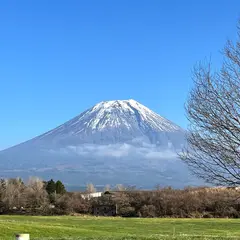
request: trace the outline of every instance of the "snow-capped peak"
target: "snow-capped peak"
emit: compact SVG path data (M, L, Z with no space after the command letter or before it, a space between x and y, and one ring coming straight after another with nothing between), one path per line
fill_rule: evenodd
M104 101L97 104L71 120L37 138L39 140L48 140L56 142L63 141L67 143L71 142L74 138L74 144L85 143L96 143L105 144L130 141L137 138L144 138L153 143L158 143L163 135L177 133L182 135L183 131L181 128L173 123L157 114L138 102L132 99L128 100L122 100Z
M97 104L88 112L84 113L87 114L96 112L97 116L95 117L95 121L91 121L90 125L93 129L97 128L97 123L99 123L104 117L105 119L107 114L113 114L112 119L112 127L116 126L116 124L120 122L119 118L125 117L127 113L131 119L131 117L139 118L136 121L145 121L145 123L151 125L155 130L164 131L178 131L182 129L168 120L155 113L143 105L136 101L132 99L129 100L122 100L104 101ZM110 121L104 121L105 124L98 125L101 129L105 127L110 127ZM115 113L118 112L124 115L120 116L121 115L115 116ZM125 125L128 126L128 124Z

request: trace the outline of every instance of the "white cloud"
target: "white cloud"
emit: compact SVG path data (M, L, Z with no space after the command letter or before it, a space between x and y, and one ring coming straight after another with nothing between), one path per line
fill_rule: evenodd
M165 159L176 159L177 155L173 150L169 149L162 149L157 147L153 145L149 146L150 145L140 146L135 146L128 144L113 144L107 145L85 144L81 144L83 145L75 146L68 146L67 148L63 148L57 151L55 150L54 152L59 154L72 154L81 156L98 157L107 157L105 158L111 157L116 158L133 157L137 158L135 157L150 159L154 160L154 159L158 160Z

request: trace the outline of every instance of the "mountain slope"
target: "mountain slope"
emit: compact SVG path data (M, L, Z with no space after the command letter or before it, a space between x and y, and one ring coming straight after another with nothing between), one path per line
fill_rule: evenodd
M168 141L167 137L177 147L177 142L180 144L183 140L183 135L184 131L178 126L157 114L141 104L133 100L123 100L121 101L117 100L113 101L101 102L71 120L52 130L34 139L35 142L53 143L58 146L75 145L86 143L103 144L125 143L140 138L144 139L145 142L161 145L166 145Z
M141 104L133 100L118 100L112 101L101 102L76 117L54 129L40 136L11 148L0 152L0 167L3 171L5 175L29 175L29 173L44 176L61 176L62 179L76 185L75 181L87 182L91 181L99 184L116 183L134 184L141 185L156 184L160 182L178 185L182 182L191 179L187 172L186 167L177 159L176 154L184 144L184 130L175 124L155 113Z

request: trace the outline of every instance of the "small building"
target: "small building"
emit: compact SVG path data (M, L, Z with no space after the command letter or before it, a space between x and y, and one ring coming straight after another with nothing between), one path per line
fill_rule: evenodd
M98 216L116 216L117 214L117 206L116 204L110 205L106 205L98 204L100 205L95 205L93 208L93 215Z
M94 193L89 193L81 194L81 197L84 199L88 199L88 200L92 198L97 198L102 196L103 192L96 192Z

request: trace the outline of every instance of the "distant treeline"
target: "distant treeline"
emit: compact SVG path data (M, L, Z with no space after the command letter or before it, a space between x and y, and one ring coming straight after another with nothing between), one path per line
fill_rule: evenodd
M119 185L112 191L108 185L105 190L109 194L104 194L100 197L93 198L89 197L85 197L87 193L91 193L96 190L92 184L88 185L85 192L67 192L61 181L50 180L45 182L37 178L30 178L28 182L24 183L21 179L10 179L6 180L2 179L0 182L0 210L1 214L21 214L44 215L82 214L93 214L93 210L95 206L104 205L117 205L117 215L124 217L157 217L202 218L219 217L240 218L240 190L233 188L187 188L182 190L178 190L170 188L161 188L151 191L141 191L133 188L127 189Z

